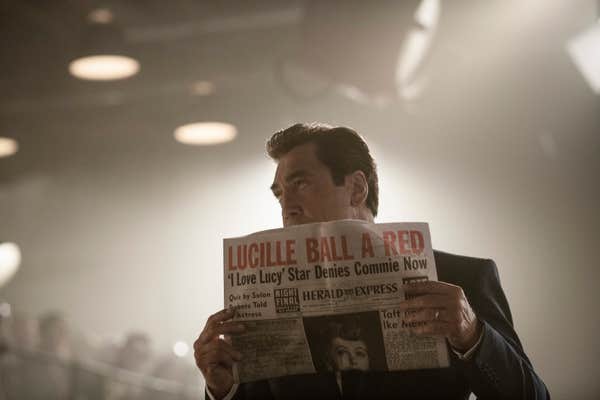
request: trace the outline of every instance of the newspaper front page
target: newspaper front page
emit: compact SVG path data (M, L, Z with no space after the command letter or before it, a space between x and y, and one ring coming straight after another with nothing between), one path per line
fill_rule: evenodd
M244 237L224 239L224 306L237 308L235 320L244 321L246 332L231 336L233 347L243 354L243 360L234 366L235 382L246 382L279 376L349 369L376 370L387 371L445 367L449 365L448 351L444 337L417 337L409 334L398 305L405 299L403 285L415 281L438 280L428 225L424 223L391 223L377 224L354 220L332 221L258 232Z

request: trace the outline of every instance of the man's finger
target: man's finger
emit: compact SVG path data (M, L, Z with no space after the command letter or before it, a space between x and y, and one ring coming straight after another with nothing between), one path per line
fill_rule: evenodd
M235 314L235 309L233 308L226 308L216 313L211 315L207 320L206 326L217 324L228 320L232 318Z
M211 330L214 326L224 322L232 318L235 314L235 310L232 308L227 308L220 311L209 316L200 334L199 339L203 338L202 341L206 341L206 332Z
M423 282L416 282L407 284L403 286L404 292L411 294L451 294L456 293L461 288L455 285L444 282L436 281L427 281Z
M197 341L199 347L210 342L220 335L227 334L232 334L241 333L245 331L245 327L243 323L230 321L211 326L206 328L200 335Z
M402 318L406 322L414 322L425 321L423 322L435 321L452 322L454 320L451 314L447 309L443 308L423 308L408 313Z
M451 333L451 324L447 322L443 321L430 321L422 323L416 324L416 326L409 329L410 332L418 336L442 335L447 336Z
M209 370L213 369L217 367L226 367L231 368L235 361L229 354L225 352L219 351L215 349L209 352L203 356L200 360L196 360L198 367L202 370Z
M210 343L196 350L194 354L196 358L201 358L213 351L224 352L230 355L234 360L239 361L242 357L242 353L234 349L232 345L220 339Z
M446 308L452 306L451 301L451 297L445 295L433 294L429 294L420 296L406 300L399 303L399 308L403 310L413 309L428 308Z

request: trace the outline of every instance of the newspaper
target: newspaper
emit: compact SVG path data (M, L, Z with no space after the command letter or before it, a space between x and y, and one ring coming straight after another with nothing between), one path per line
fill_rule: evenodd
M244 321L245 333L231 336L233 347L242 353L243 360L233 366L235 382L246 382L280 376L350 369L387 371L445 367L449 365L448 351L444 337L417 337L409 333L399 303L405 299L403 285L415 281L438 280L428 225L424 223L391 223L377 224L354 220L332 221L258 232L244 237L224 239L224 304L237 309L235 320Z

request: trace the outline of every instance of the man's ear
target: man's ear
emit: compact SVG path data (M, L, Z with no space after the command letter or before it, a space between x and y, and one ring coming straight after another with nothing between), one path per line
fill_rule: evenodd
M346 176L346 182L348 185L350 193L351 206L355 207L359 207L362 205L366 205L366 202L368 194L368 184L367 179L363 171L358 170Z

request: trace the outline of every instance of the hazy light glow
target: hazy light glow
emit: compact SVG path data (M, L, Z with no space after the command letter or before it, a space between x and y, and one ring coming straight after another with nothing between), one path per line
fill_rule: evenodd
M11 138L4 137L0 137L0 158L10 156L14 154L18 151L18 145L17 141Z
M181 341L177 341L173 346L173 351L175 355L179 357L183 357L187 354L189 350L189 346L185 342Z
M7 242L3 243L0 243L0 288L6 283L13 277L17 270L20 264L21 260L21 253L19 247L14 243Z
M595 25L578 35L567 43L567 50L573 61L588 84L596 94L600 94L600 20Z
M432 29L437 25L439 19L440 11L440 0L423 0L419 6L415 14L415 19L419 24L425 28Z
M11 306L9 303L5 302L1 303L0 304L0 317L3 318L8 318L11 316L12 312Z
M190 90L191 94L198 96L207 96L213 94L215 91L215 86L212 82L208 81L196 81L190 86Z
M230 124L221 122L199 122L181 126L176 129L174 135L176 140L184 144L193 145L212 145L224 143L232 141L237 135L237 131L236 127Z
M418 74L428 53L435 35L440 16L440 4L439 0L423 0L417 10L414 17L415 21L419 24L419 28L414 28L409 31L405 39L401 52L400 52L396 69L396 81L399 94L406 99L410 99L418 97L423 88L423 80L418 84L414 85L418 78Z
M114 16L111 10L107 8L97 8L92 11L88 14L88 18L91 22L99 24L109 24L114 20Z
M100 81L108 81L128 78L138 73L141 66L138 61L130 57L114 55L94 55L77 59L71 62L69 66L69 72L74 76L80 79Z

